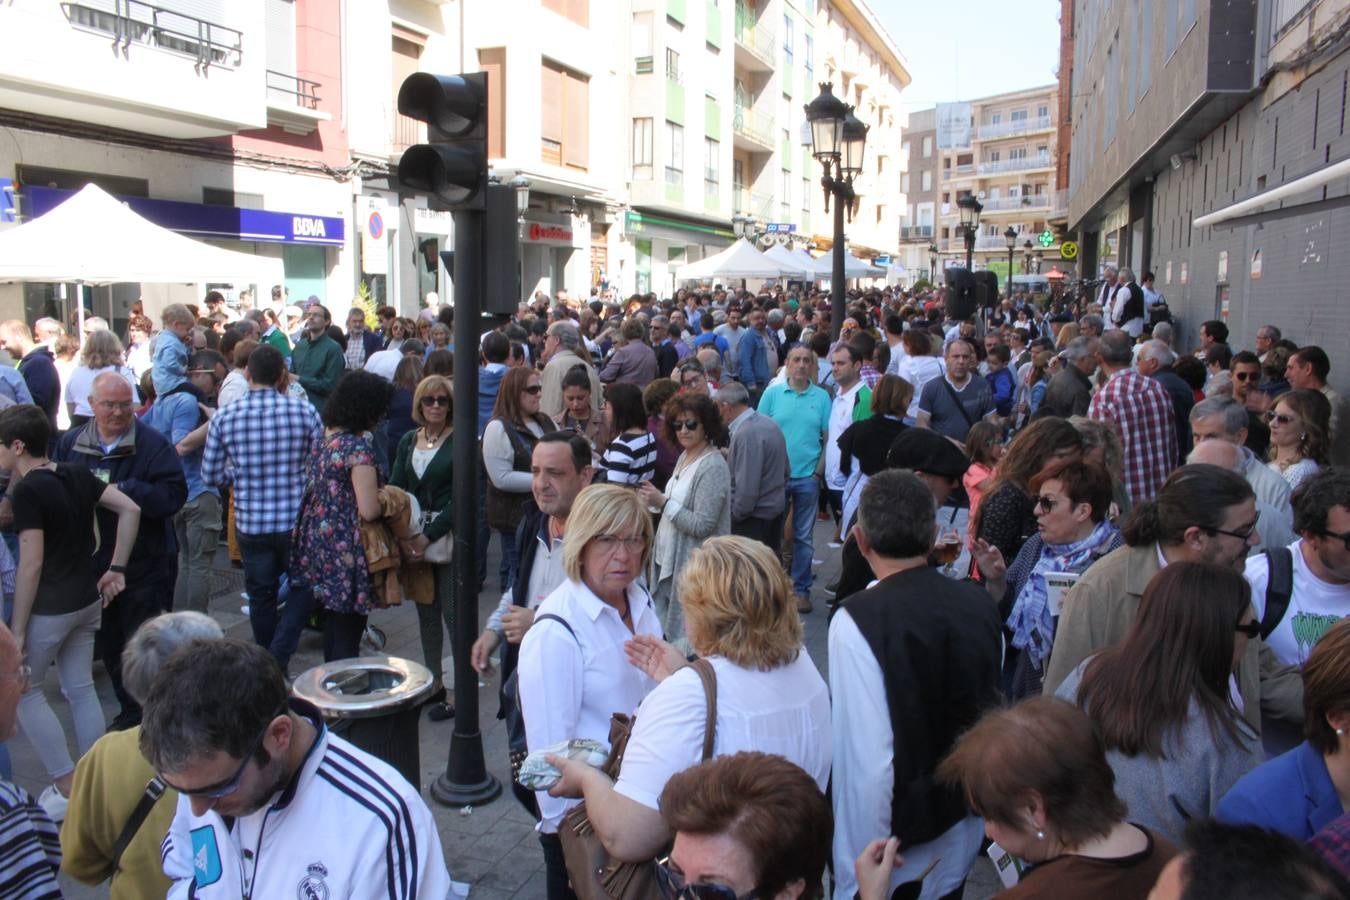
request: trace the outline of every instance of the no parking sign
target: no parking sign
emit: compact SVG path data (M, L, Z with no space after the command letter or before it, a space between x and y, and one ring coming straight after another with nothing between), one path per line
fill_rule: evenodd
M383 218L383 202L378 198L370 198L362 235L361 256L362 271L366 274L388 274L388 251L385 222Z

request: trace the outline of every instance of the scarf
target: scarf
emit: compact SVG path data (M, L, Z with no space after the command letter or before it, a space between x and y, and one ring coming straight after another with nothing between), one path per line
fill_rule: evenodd
M1043 660L1049 655L1054 636L1054 624L1048 605L1048 595L1045 578L1046 573L1080 571L1096 549L1110 541L1116 533L1116 528L1105 518L1088 536L1079 541L1066 544L1042 544L1039 555L1017 594L1007 625L1013 632L1012 644L1027 652L1036 667L1041 668Z

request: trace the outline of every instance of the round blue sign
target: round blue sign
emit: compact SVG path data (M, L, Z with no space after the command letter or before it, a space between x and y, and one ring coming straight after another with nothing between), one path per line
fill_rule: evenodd
M381 214L377 210L370 213L368 224L368 233L372 239L381 239L384 232L384 225Z

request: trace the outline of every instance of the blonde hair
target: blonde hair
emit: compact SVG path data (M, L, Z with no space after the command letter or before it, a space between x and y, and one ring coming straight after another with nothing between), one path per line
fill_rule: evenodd
M121 367L124 363L122 343L112 331L102 329L87 334L81 353L81 364L90 369L99 369L111 366Z
M447 407L447 424L453 424L453 392L450 380L443 375L433 374L425 377L419 382L414 392L412 403L412 418L418 424L423 426L427 424L421 410L422 398L436 389L443 390L446 396L450 398L450 403Z
M573 582L581 583L583 574L583 553L592 540L603 535L640 535L644 541L641 565L642 571L647 568L652 551L653 531L651 516L635 490L617 485L596 485L587 486L579 493L567 519L563 550L563 567L565 575Z
M196 325L196 318L187 305L180 303L173 303L166 306L161 313L161 323L166 327L175 322L185 322Z
M802 625L795 606L791 583L776 556L764 544L744 537L720 536L707 539L700 548L692 552L681 574L679 601L684 609L687 633L693 649L701 655L719 655L742 667L765 671L792 663L799 655L802 642Z

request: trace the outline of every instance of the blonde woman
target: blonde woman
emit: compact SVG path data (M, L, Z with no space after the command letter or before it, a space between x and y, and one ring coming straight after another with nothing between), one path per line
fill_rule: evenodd
M131 387L133 406L139 406L138 380L130 368L125 365L122 343L111 330L96 330L87 335L79 359L79 363L73 370L65 387L64 398L72 427L77 427L88 421L93 415L89 402L94 380L105 371L115 372L123 377Z
M770 753L800 766L823 791L829 778L832 755L829 690L802 644L802 626L789 580L774 553L758 541L736 536L713 537L692 553L683 572L680 598L691 648L713 666L717 688L714 758L747 751ZM563 777L554 794L585 799L590 820L612 854L625 862L652 858L672 837L660 814L659 798L670 777L700 762L705 730L706 700L701 681L676 648L654 636L637 636L626 645L630 663L659 683L638 709L636 726L627 747L617 783L585 764L560 761Z

